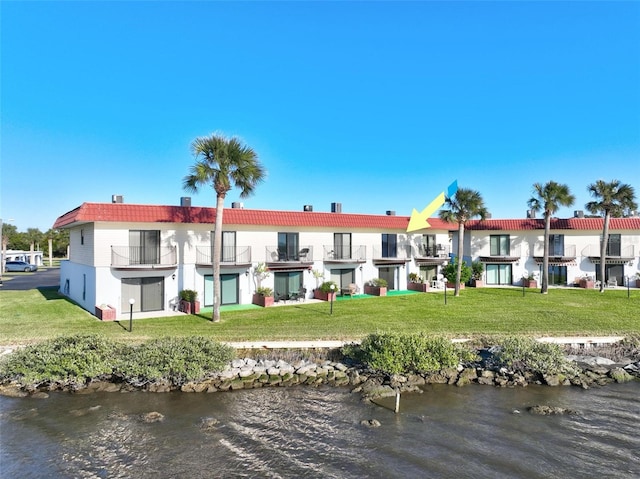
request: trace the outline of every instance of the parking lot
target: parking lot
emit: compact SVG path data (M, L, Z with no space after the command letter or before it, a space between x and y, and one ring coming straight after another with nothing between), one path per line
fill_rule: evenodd
M0 290L26 290L44 287L59 287L60 268L48 268L46 269L41 269L32 273L17 272L13 273L2 273L2 286L0 286Z

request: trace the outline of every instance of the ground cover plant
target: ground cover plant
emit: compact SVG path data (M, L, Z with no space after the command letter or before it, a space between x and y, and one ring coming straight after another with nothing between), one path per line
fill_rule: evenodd
M629 299L625 289L608 290L604 295L592 290L567 288L551 289L548 295L514 288L468 288L458 297L449 296L445 306L443 292L381 297L351 298L334 302L332 314L329 303L295 303L286 306L222 312L222 322L211 323L208 313L133 320L133 332L128 332L128 318L120 322L103 322L60 295L53 289L22 291L0 291L0 345L27 344L74 333L98 333L106 337L136 343L155 338L201 336L218 341L319 340L359 340L372 333L381 332L415 333L422 332L453 337L517 334L544 336L578 335L583 336L608 335L626 335L640 332L640 291L632 289Z

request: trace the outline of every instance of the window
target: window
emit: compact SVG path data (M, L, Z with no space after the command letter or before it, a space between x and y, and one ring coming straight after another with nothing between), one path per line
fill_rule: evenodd
M83 245L84 245L84 230L82 229L80 229L80 244Z
M610 234L608 239L606 255L609 256L621 256L621 234Z
M330 271L331 275L331 280L335 282L338 286L338 289L348 288L350 284L355 283L355 269L333 269Z
M291 298L293 294L299 293L303 286L303 271L294 271L292 272L276 272L274 275L274 293L276 297L287 299Z
M486 277L488 285L510 285L512 282L512 264L486 264Z
M549 238L549 256L564 256L564 235L551 234Z
M490 256L509 256L510 252L510 235L490 235Z
M236 258L236 232L232 231L223 231L222 236L222 250L221 261L226 262L235 262Z
M334 259L351 259L351 233L334 233Z
M549 272L549 284L554 285L567 285L567 267L558 265L551 265L548 270Z
M122 311L129 311L130 307L129 299L134 299L133 311L137 312L154 311L158 311L163 310L164 286L164 277L142 277L140 278L123 278L121 284L121 307Z
M278 256L280 261L294 261L298 259L299 244L298 239L298 233L294 233L278 232Z
M129 233L129 261L130 265L155 264L160 264L160 230L131 230Z
M382 234L382 258L393 258L397 257L397 234Z
M432 257L437 257L439 252L435 241L435 235L428 234L424 234L422 237L422 244L420 250L421 256Z

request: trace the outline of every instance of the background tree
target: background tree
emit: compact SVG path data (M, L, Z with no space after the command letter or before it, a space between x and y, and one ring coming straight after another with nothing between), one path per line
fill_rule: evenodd
M610 182L599 180L587 186L587 190L594 199L585 205L586 209L593 214L604 214L603 228L603 232L600 245L600 292L604 292L606 267L606 255L609 237L609 225L611 217L620 217L624 214L625 210L634 210L638 207L635 201L635 192L633 187L627 184L623 184L618 180L613 180Z
M528 206L535 211L544 211L544 232L543 261L541 287L541 294L548 294L549 260L550 221L552 215L557 212L560 206L571 206L576 198L572 195L568 186L554 181L550 181L545 184L537 183L533 184L533 192L534 196L528 200Z
M478 191L465 188L458 188L455 194L451 197L445 197L445 209L440 210L439 217L446 222L458 224L458 233L457 264L455 286L455 296L459 296L461 273L463 258L464 232L466 222L475 217L479 217L484 220L488 212L484 204L483 198Z
M213 277L214 299L212 320L216 322L220 320L220 270L224 201L228 191L234 186L241 190L240 197L244 198L252 194L257 184L265 178L266 172L258 161L257 154L249 147L242 144L239 139L235 138L228 139L222 135L214 134L207 137L200 137L195 139L190 147L197 161L190 168L189 173L183 180L183 189L196 193L201 186L211 185L216 194L216 210L213 252Z

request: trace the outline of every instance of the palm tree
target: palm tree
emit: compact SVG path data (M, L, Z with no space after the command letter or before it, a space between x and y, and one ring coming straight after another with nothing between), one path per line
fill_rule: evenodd
M598 180L594 183L589 185L587 189L590 194L596 200L588 202L585 206L588 211L593 214L604 214L603 228L603 232L600 245L600 292L604 292L606 265L606 255L609 236L609 223L611 217L621 217L626 210L634 210L638 207L635 201L635 192L633 187L627 184L622 184L617 180L606 182L602 180Z
M216 133L210 136L196 138L191 145L192 151L197 160L195 164L190 167L189 173L183 180L183 189L196 193L201 186L211 185L216 193L216 210L213 251L213 277L214 299L212 320L217 323L220 319L220 270L224 201L227 193L234 186L241 190L240 197L244 198L252 194L257 184L265 178L266 172L260 163L254 150L244 145L235 137L229 139Z
M457 262L455 289L455 296L459 296L460 288L460 281L463 258L464 230L466 222L475 217L479 217L484 220L488 213L482 197L479 192L470 189L462 188L458 188L455 194L451 197L445 197L445 206L449 208L441 210L439 214L440 219L447 222L458 224L458 239Z
M571 206L576 198L572 195L568 186L554 181L550 181L545 184L537 183L533 184L533 192L534 196L528 200L528 206L535 211L544 211L544 232L543 261L541 287L541 294L548 294L549 258L550 221L553 214L562 206Z

